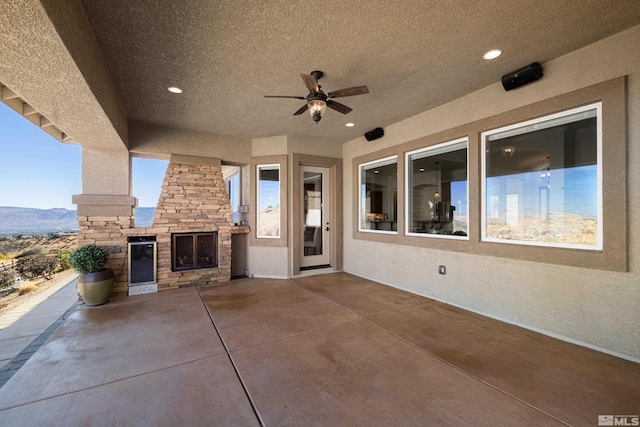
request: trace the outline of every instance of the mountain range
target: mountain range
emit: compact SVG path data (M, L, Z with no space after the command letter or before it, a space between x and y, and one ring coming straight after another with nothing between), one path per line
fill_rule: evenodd
M0 235L31 234L37 234L66 231L77 231L78 227L76 211L63 208L42 209L32 208L0 206ZM135 220L136 226L143 227L150 226L155 212L155 208L143 207L137 207Z

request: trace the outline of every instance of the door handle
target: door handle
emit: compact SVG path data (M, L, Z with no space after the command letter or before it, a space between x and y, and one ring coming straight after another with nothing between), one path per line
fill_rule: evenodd
M329 231L331 229L327 226L325 229L325 231Z

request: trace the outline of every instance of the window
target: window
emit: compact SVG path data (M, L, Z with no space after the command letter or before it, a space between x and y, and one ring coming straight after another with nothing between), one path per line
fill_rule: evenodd
M277 163L271 165L257 165L257 172L258 179L257 192L257 237L262 238L280 238L280 167Z
M360 231L371 231L397 233L397 155L360 165L359 174L360 201L359 205Z
M205 268L214 268L218 266L217 251L217 232L206 233L172 234L172 267L174 271Z
M523 123L483 133L483 240L490 241L589 249L602 249L601 132L601 104L599 103Z
M240 224L240 217L239 213L240 201L240 173L236 173L229 177L226 181L226 187L230 202L232 214L232 218L235 224Z
M430 147L406 153L407 177L407 215L406 231L408 235L423 235L440 237L444 236L458 238L465 238L468 234L468 213L467 138Z

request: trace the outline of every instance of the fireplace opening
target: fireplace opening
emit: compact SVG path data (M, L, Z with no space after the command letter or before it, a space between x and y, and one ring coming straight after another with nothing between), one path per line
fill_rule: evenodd
M206 232L204 233L188 233L172 234L172 270L175 271L196 269L209 268L214 268L218 266L217 243L218 232Z

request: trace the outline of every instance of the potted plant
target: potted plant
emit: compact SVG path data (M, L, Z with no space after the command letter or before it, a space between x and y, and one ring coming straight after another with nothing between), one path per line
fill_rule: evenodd
M104 248L93 244L78 247L70 253L68 261L71 266L79 273L78 282L78 291L85 304L92 306L100 305L106 303L113 290L115 283L115 276L113 270L109 268L104 268L109 256Z

